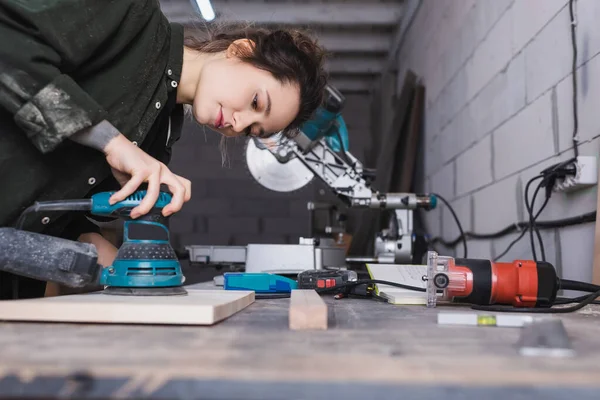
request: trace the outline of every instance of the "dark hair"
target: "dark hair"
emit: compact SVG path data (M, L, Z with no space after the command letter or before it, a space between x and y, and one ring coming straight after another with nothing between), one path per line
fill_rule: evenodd
M240 59L260 69L268 71L281 83L297 83L300 90L300 107L297 115L290 125L284 129L283 134L289 137L293 136L298 127L308 120L323 100L327 77L323 67L325 52L321 46L305 32L293 29L271 29L232 25L222 25L204 29L193 27L186 27L184 45L194 50L210 53L225 51L237 39L250 39L254 44L251 53L238 55Z

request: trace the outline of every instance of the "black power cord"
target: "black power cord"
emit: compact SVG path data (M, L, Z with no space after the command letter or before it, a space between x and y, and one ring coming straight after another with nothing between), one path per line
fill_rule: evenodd
M600 295L600 286L584 282L569 280L560 280L560 289L581 291L586 292L591 292L591 294L571 299L566 299L558 298L552 305L559 305L577 303L575 306L561 308L543 307L536 308L534 307L519 307L500 305L483 306L477 305L470 306L475 310L495 312L531 313L542 313L546 314L553 313L570 313L581 309L590 304L600 304L596 300Z
M573 165L576 161L575 157L566 161L552 165L544 170L538 175L529 180L526 185L525 192L525 201L528 217L527 221L520 222L509 226L497 232L486 234L481 234L470 232L465 233L461 231L460 236L452 241L445 241L440 238L434 238L431 243L440 242L447 247L453 248L462 241L466 245L467 238L482 239L496 239L507 235L522 228L520 236L510 243L508 247L499 255L493 259L498 260L508 253L513 246L522 239L528 231L530 235L531 246L534 260L538 261L533 235L536 235L540 249L542 261L546 260L545 251L539 228L545 228L549 229L579 224L589 222L594 222L596 218L596 212L589 213L574 217L553 221L542 221L538 222L538 219L548 203L552 194L552 189L555 184L557 179L563 179L568 176L576 174L576 167ZM539 193L543 189L545 189L545 199L540 209L534 213L534 205ZM533 183L538 180L540 181L535 190L531 201L529 192ZM457 220L456 215L450 206L449 208Z
M572 217L562 219L542 221L535 222L538 229L553 229L573 226L596 221L596 211L592 211L587 213ZM491 239L497 239L508 235L516 231L527 230L530 221L522 221L511 225L510 225L496 232L488 233L465 232L464 236L470 239L480 240ZM447 242L440 237L435 237L431 239L431 243L436 243L438 242L444 245L445 247L454 248L463 241L463 236L459 236L456 238Z
M553 313L570 313L579 310L588 305L593 303L600 295L600 289L590 295L583 297L583 300L574 306L562 308L522 308L510 306L472 306L471 308L475 310L497 312L526 313L542 313L546 314Z
M555 300L554 305L562 305L566 304L579 303L583 301L589 297L589 295L579 296L581 297L571 298L567 298L559 297ZM600 301L595 300L590 304L599 305L600 305Z
M507 254L515 244L519 242L524 236L527 232L529 228L527 226L516 239L512 241L502 253L494 258L494 262L499 260Z
M432 193L430 194L440 199L446 206L450 211L456 223L460 233L460 237L462 238L464 251L463 258L467 258L468 253L467 250L467 240L466 235L465 235L461 224L454 210L450 204L445 198L440 195L436 193Z
M327 288L319 288L315 289L318 294L339 291L341 289L349 289L361 285L382 284L400 288L420 292L426 292L425 288L406 285L395 282L383 280L364 279L348 283ZM255 299L267 299L288 298L292 295L289 293L284 293L264 294L255 294ZM381 300L382 298L374 294L370 294L376 299Z
M572 56L572 75L573 97L572 101L573 105L573 117L574 127L572 141L573 139L574 153L575 157L578 157L578 146L579 142L578 135L578 102L577 98L578 92L577 77L576 73L577 67L577 55L578 57L576 34L576 23L574 15L574 0L569 0L569 10L571 22L571 39L573 52Z
M530 242L534 260L537 261L537 257L533 235L535 231L540 247L540 251L542 254L542 258L545 262L545 251L543 246L543 242L541 238L541 234L535 225L535 221L548 202L550 196L547 196L543 204L538 213L534 217L533 206L535 203L536 198L542 186L543 178L543 176L538 176L533 178L527 183L525 191L525 202L529 218L529 224L528 229L530 236ZM542 179L542 182L537 186L530 204L529 200L529 192L530 186L536 179Z
M547 205L551 197L553 188L557 180L565 178L576 174L576 157L563 162L555 164L545 169L538 175L528 181L525 190L525 202L529 218L529 224L528 229L530 236L530 241L533 258L537 263L538 259L534 241L534 233L536 235L540 249L541 260L546 261L545 251L542 238L536 222L540 215ZM545 198L541 207L536 214L533 210L537 196L542 188L545 189ZM539 179L540 181L534 192L531 202L529 200L529 191L532 183Z

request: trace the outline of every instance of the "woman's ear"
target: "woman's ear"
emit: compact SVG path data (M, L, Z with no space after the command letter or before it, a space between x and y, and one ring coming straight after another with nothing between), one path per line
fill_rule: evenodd
M254 42L249 39L238 39L231 43L227 49L226 54L228 58L233 57L239 57L251 54L254 46Z

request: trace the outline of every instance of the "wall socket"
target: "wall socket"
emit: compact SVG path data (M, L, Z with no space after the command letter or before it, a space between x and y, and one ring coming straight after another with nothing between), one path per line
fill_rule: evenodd
M569 176L564 179L557 179L556 183L554 186L553 191L558 192L571 192L575 191L596 185L598 181L598 173L597 156L577 156L577 172L575 176Z

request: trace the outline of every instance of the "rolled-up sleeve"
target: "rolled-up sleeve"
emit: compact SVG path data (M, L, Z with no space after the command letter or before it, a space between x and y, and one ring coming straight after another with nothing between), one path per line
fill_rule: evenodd
M79 131L93 126L107 118L107 112L74 80L80 66L111 40L111 35L120 28L119 24L128 13L155 12L155 1L123 0L106 2L95 0L54 0L48 1L0 0L0 107L12 114L15 122L38 150L43 153L51 152L63 141Z
M107 113L67 75L58 75L55 79L45 86L18 109L14 116L15 123L23 130L34 145L43 153L51 151L65 139L77 132L95 125L104 119Z

